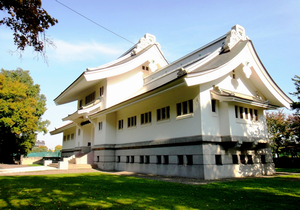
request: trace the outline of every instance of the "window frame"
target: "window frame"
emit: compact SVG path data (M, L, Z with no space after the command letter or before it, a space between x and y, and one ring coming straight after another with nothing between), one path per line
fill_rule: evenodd
M137 116L131 116L133 117L128 117L127 122L127 127L129 128L136 127Z
M194 112L193 99L189 99L191 100L184 101L176 104L176 117L180 117L181 116L193 114Z
M148 112L141 114L141 120L140 118L141 125L143 125L150 124L152 121L152 115L151 111L149 112Z
M157 109L157 114L156 119L157 117L157 122L167 120L171 119L170 118L170 106L165 106L167 107L163 107L159 109Z

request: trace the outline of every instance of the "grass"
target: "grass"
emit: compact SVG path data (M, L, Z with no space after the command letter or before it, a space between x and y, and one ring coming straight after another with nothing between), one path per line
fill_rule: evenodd
M300 173L300 168L276 168L276 170L275 168L276 172L283 172L296 173Z
M100 173L87 173L83 174L63 174L31 176L4 176L0 177L0 208L11 209L273 209L298 209L300 197L300 174L265 178L251 178L228 182L216 182L208 184L198 185L188 185L151 180L133 177L102 174Z
M27 166L43 166L43 164L27 164Z

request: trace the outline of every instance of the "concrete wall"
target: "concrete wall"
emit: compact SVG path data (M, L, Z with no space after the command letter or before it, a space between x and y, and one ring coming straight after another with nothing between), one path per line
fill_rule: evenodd
M115 170L120 171L129 171L141 173L145 173L162 175L169 176L177 176L195 178L203 179L203 165L202 147L199 145L195 146L175 146L154 148L136 149L128 149L116 150L115 157ZM193 165L187 165L187 159L186 155L191 155L193 160ZM182 155L184 161L182 165L178 165L178 155ZM168 156L169 163L167 164L164 163L164 156ZM157 164L157 156L161 156L161 163ZM144 163L140 163L140 158L142 155L144 159ZM149 163L145 163L147 155L149 158ZM134 157L134 161L135 162L131 163L131 158ZM130 162L126 162L128 157ZM120 162L118 162L118 158L120 158Z
M21 165L36 164L43 164L43 157L21 157L21 162L20 160L21 164L20 162Z

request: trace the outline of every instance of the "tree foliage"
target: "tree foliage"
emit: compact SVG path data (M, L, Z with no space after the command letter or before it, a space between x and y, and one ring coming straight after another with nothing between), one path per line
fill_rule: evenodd
M10 28L13 32L14 40L15 45L17 45L17 49L23 51L26 46L32 46L36 52L40 53L44 55L44 49L45 43L52 44L52 41L45 36L45 30L59 22L56 19L50 16L42 7L42 0L0 0L0 10L7 12L8 16L0 20L0 25L5 25Z
M296 96L298 100L297 102L293 102L292 107L295 111L296 109L296 114L299 115L300 115L300 77L296 75L292 79L294 82L296 90L295 92L291 93L291 95Z
M291 155L292 156L296 156L298 151L299 135L300 123L300 119L298 116L294 115L289 115L287 116L284 112L283 114L283 110L280 110L276 112L269 112L266 117L268 129L269 139L273 141L270 145L272 149L273 154L277 154L277 158L281 154Z
M26 155L31 149L34 146L36 137L36 132L47 132L46 128L50 123L48 120L42 121L41 117L46 110L46 99L44 95L40 94L40 88L38 84L35 84L29 74L29 71L24 71L20 69L9 71L1 69L0 76L0 162L8 162L12 161L13 155Z
M62 146L61 145L57 145L56 147L55 145L55 151L61 151L62 150Z
M31 151L31 152L35 153L40 152L48 152L48 147L46 146L39 146L37 147L33 147Z

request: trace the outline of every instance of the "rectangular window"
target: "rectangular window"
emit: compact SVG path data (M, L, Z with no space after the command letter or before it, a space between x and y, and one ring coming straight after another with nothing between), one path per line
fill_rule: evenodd
M254 121L257 121L258 119L258 112L255 108L254 110Z
M242 164L246 164L245 155L240 155L240 163Z
M71 140L75 139L74 138L74 133L72 133L71 136Z
M253 120L253 109L250 108L249 111L250 116L250 120Z
M71 134L67 135L67 140L70 140L70 135Z
M140 156L140 164L143 164L144 162L144 156Z
M134 117L129 117L128 120L128 128L131 127L136 126L136 116L132 116Z
M119 156L117 156L117 161L118 163L121 162L121 157Z
M235 106L235 117L238 118L238 106Z
M221 155L215 155L215 161L216 165L222 165L222 159Z
M78 136L80 136L81 131L82 130L78 129Z
M248 108L244 108L245 118L246 119L248 119Z
M134 163L134 156L131 156L130 161L130 163Z
M124 119L118 121L118 128L119 130L123 129L123 120Z
M100 160L100 157L98 155L97 157L97 162L101 161Z
M186 114L193 113L193 100L190 100L186 101L179 103L176 104L177 110L177 116L185 115Z
M212 112L216 112L216 100L213 99L211 100Z
M79 103L79 108L83 107L82 106L82 100L80 100Z
M183 165L184 163L183 155L178 155L177 157L178 161L178 165Z
M104 94L104 86L100 87L100 96L103 96Z
M164 161L163 164L169 164L169 156L168 155L164 155L163 158Z
M248 164L253 164L253 160L252 155L247 155L247 160L248 158L247 163Z
M170 107L168 106L169 107L160 108L162 109L157 109L157 121L168 119L170 118Z
M238 156L236 155L232 155L232 160L233 164L238 164Z
M144 124L151 123L151 118L152 120L151 113L152 112L146 112L148 113L141 114L141 124Z
M90 94L87 96L86 96L85 100L85 104L87 104L95 100L95 90L94 92Z
M63 136L63 141L66 141L66 136Z
M126 156L126 163L129 163L129 156Z
M243 107L235 106L235 117L238 118L248 120L254 121L258 121L258 111L257 109L247 108Z
M103 126L103 122L99 122L98 124L98 128L100 132L101 131Z
M159 155L155 156L157 157L156 161L157 159L156 163L158 164L161 164L162 163L161 158L161 156Z
M266 156L265 155L261 155L261 162L262 164L266 164Z
M239 107L240 117L240 119L243 119L243 107Z
M187 165L193 165L193 157L194 156L190 155L185 156L187 157Z
M149 164L150 162L150 156L145 156L145 164Z

